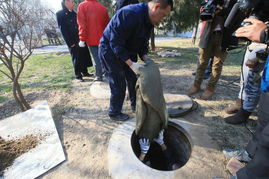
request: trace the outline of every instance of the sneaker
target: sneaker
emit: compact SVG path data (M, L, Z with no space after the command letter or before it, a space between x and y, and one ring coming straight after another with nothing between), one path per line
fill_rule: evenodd
M242 150L232 149L226 148L228 149L224 149L223 152L226 157L231 158L233 157L242 162L248 163L249 162L252 160L249 156L249 155L246 150Z
M109 115L110 119L117 121L125 121L129 119L129 115L121 113L118 115L114 116L110 116Z

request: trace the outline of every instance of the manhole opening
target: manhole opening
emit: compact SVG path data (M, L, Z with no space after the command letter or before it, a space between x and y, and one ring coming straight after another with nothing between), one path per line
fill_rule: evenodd
M176 170L184 166L188 161L191 155L192 147L191 140L189 135L186 130L181 127L173 122L169 122L168 124L168 128L164 131L164 141L168 149L164 152L162 151L160 146L155 142L151 142L150 148L145 158L144 163L145 164L154 169L160 170L163 171L169 171ZM137 157L138 158L139 158L140 152L140 148L138 140L139 140L137 134L136 136L135 131L134 131L131 138L131 144L133 151Z

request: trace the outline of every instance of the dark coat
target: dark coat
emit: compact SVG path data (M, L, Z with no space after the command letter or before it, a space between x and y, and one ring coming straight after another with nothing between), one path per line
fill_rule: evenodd
M78 51L78 55L76 58L80 59L79 60L80 65L88 67L92 66L91 56L90 55L87 46L82 48L78 47L79 40L78 31L77 16L76 12L72 11L70 11L63 5L62 4L63 7L64 8L56 13L57 21L59 27L63 37L66 43L69 48L75 44L75 47Z
M76 12L72 11L70 11L65 7L63 7L63 9L57 12L56 15L59 28L65 41L68 46L69 47L70 47L75 44L78 44L79 40L78 31L77 16Z
M99 47L100 53L104 58L101 59L104 69L108 72L119 72L119 63L123 63L130 58L134 61L136 61L132 58L138 55L142 60L142 57L148 53L148 42L153 26L149 18L148 11L148 5L143 3L139 3L141 4L130 5L123 8L118 11L113 17L106 28L101 39Z
M116 11L120 9L125 6L132 4L136 4L140 2L137 0L117 0L115 5L115 9Z

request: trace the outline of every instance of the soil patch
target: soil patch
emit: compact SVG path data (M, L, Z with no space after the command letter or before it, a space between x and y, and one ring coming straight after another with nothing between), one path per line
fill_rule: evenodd
M3 176L4 172L4 171L7 167L11 166L14 160L18 157L27 152L38 145L40 140L39 139L37 136L28 135L23 138L14 140L11 140L7 141L0 137L0 177Z

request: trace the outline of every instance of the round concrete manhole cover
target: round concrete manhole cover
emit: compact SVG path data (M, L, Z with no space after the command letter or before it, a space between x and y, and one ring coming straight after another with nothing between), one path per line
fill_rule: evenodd
M156 142L152 142L150 146L150 148L143 163L152 168L155 169L163 171L170 171L178 169L185 165L188 161L190 157L192 149L191 140L187 132L181 127L178 124L171 122L168 123L168 127L164 132L164 141L167 147L166 151L162 151L160 146ZM138 140L139 140L137 135L136 135L134 131L131 138L131 142L132 148L136 156L139 157L140 153L140 148Z
M91 96L92 96L98 99L109 99L111 94L109 86L110 85L106 82L94 82L90 87L90 92Z
M164 98L165 98L168 110L169 117L173 118L177 117L181 117L187 114L192 111L193 105L194 105L193 101L190 97L186 95L172 94L164 94Z

